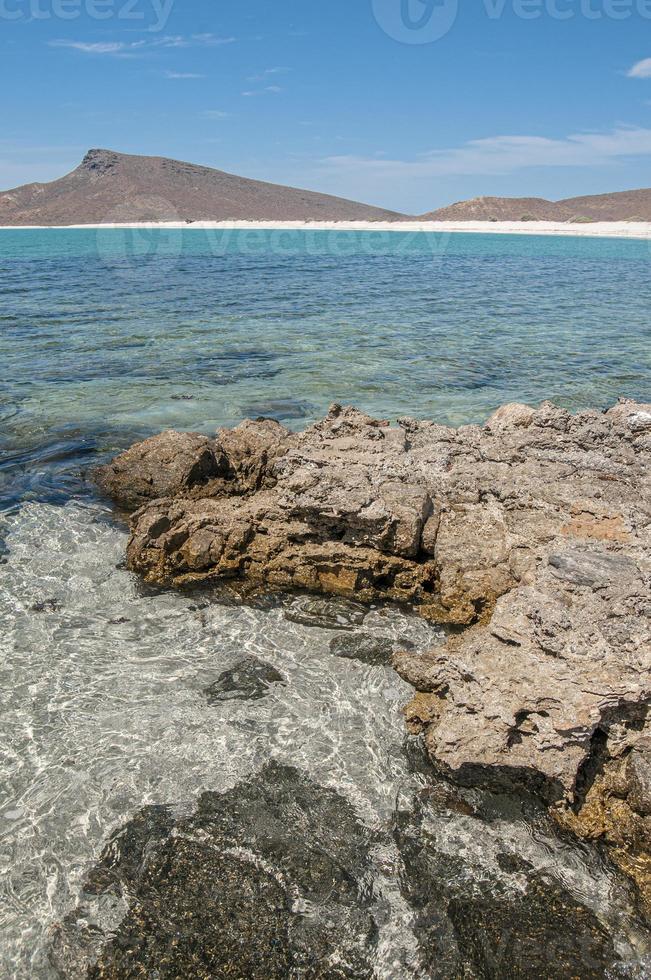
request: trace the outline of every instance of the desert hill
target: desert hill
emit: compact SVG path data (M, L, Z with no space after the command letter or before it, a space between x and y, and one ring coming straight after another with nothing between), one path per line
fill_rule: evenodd
M551 201L540 198L480 197L450 205L414 218L392 211L329 195L240 177L223 171L166 158L125 154L105 149L91 149L74 171L52 182L29 184L0 193L0 226L98 224L156 221L385 221L408 220L435 221L540 221L569 222L609 221L651 221L651 188Z
M104 149L92 149L87 153L79 167L64 177L48 183L33 183L0 193L0 225L57 225L117 223L134 221L257 220L391 221L400 217L398 213L332 196L249 179L206 167L165 158L128 155Z
M421 216L419 220L448 221L524 221L529 220L563 222L606 221L651 221L651 189L636 190L564 199L556 202L538 198L517 198L481 197L456 203Z

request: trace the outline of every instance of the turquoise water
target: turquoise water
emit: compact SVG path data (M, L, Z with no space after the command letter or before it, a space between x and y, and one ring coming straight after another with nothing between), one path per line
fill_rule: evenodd
M432 648L445 641L440 629L399 608L375 607L330 628L306 618L301 596L248 605L221 593L185 594L148 589L123 567L127 533L83 476L88 467L140 436L171 426L209 431L249 415L271 415L296 428L323 414L335 399L383 416L412 415L458 423L481 420L502 401L555 399L571 408L609 404L619 395L649 398L650 255L644 242L534 237L251 233L208 234L195 229L182 232L0 231L0 819L0 976L20 980L78 980L86 968L60 972L52 962L53 935L76 907L93 934L112 935L127 910L121 896L88 891L84 884L111 834L127 826L144 804L192 814L200 794L248 787L271 761L290 766L352 806L361 836L373 834L374 847L350 869L347 852L332 851L343 878L354 883L374 925L366 952L377 980L430 980L441 975L437 956L461 956L467 977L520 976L528 942L548 953L554 971L559 897L573 915L560 940L590 952L593 932L605 935L616 969L597 967L590 975L642 979L651 975L651 942L629 885L597 850L560 837L544 811L529 800L451 788L433 776L406 733L401 708L412 692L387 664L337 655L337 642ZM242 657L283 676L264 694L212 702L205 692L242 666ZM496 921L505 923L497 947L491 947ZM459 928L459 921L477 924L476 936Z
M526 236L402 233L51 230L0 231L0 451L24 476L27 492L35 492L34 481L48 484L64 478L69 459L81 460L167 426L208 430L253 415L272 415L297 428L322 415L332 401L350 402L375 415L430 417L454 424L481 421L503 401L553 399L570 408L609 405L620 395L649 398L651 301L649 243L641 241Z

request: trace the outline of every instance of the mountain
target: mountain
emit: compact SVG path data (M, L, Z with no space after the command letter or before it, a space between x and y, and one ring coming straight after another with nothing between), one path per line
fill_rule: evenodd
M222 171L165 158L128 155L104 149L91 149L78 167L66 176L52 182L28 184L0 194L0 225L57 225L123 223L136 221L253 220L391 221L403 217L394 212L332 196L239 177Z
M525 221L530 220L564 222L607 221L651 221L651 188L606 194L571 198L554 202L539 198L516 198L482 197L457 203L421 216L419 220L448 221Z
M244 178L218 170L166 158L130 155L104 149L91 149L73 172L53 182L28 184L0 194L0 226L95 224L158 221L244 220L261 221L386 221L405 220L407 215L324 194ZM421 215L418 220L447 221L524 221L531 220L565 222L610 221L651 221L651 188L567 199L554 202L539 198L478 197Z

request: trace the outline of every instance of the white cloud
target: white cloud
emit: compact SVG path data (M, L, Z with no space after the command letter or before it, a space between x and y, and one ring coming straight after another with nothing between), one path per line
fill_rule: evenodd
M253 82L263 82L270 76L282 74L286 74L292 71L292 68L282 67L272 67L252 76L248 77L246 81Z
M557 139L533 136L498 136L470 141L458 147L429 151L412 160L386 159L356 156L332 156L320 162L327 172L363 174L381 179L423 179L451 176L469 176L506 175L528 167L591 167L606 164L618 158L651 155L651 129L621 126L608 133L580 133Z
M186 72L166 71L164 74L166 78L174 80L197 79L202 79L206 77L205 75L196 73Z
M151 49L171 49L199 47L211 47L234 43L236 39L232 37L222 37L212 34L195 34L187 36L174 35L157 38L150 40L141 40L130 42L117 41L111 42L92 42L63 39L49 41L48 45L52 47L72 49L86 54L111 56L121 58L134 56Z
M634 64L627 73L628 78L644 79L651 78L651 58L646 58Z
M152 46L165 47L186 48L200 46L218 46L230 44L236 41L236 37L223 37L210 33L203 33L186 36L167 36L151 42Z
M217 120L229 118L230 114L221 110L212 109L208 110L203 110L202 115L206 118Z
M137 50L146 47L146 41L128 42L87 42L61 39L48 42L50 47L65 48L80 51L87 54L119 56L120 57L128 56Z
M261 89L244 91L241 93L243 97L253 97L268 94L277 94L283 91L281 87L274 85L269 85Z

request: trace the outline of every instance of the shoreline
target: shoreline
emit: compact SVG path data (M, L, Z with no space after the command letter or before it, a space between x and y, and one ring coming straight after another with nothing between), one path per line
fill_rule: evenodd
M0 226L0 231L44 230L93 230L144 229L238 231L312 231L429 233L518 235L541 236L615 238L642 240L651 240L651 222L597 222L586 224L572 224L540 221L524 222L501 222L479 221L456 222L411 221L382 222L350 221L343 222L327 221L233 221L196 221L101 223L66 225L30 225Z

